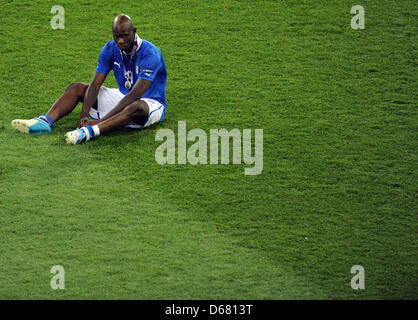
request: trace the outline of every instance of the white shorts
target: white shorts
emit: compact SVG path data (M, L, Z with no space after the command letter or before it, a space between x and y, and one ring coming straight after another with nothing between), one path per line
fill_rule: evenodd
M101 87L98 94L97 101L97 110L92 108L90 110L89 115L92 119L99 120L112 110L117 104L124 96L117 88L109 88L102 86ZM144 101L148 104L149 108L149 113L148 118L144 125L139 125L133 122L125 127L129 128L140 129L148 127L163 120L165 116L166 108L165 106L156 100L148 98L139 99Z

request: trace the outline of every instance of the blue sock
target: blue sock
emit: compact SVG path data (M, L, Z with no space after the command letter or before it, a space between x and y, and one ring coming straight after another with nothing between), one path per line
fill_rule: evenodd
M85 140L88 141L92 139L94 139L95 135L94 129L89 125L87 125L83 128L82 129L85 133Z
M47 115L42 115L38 117L40 118L39 119L43 120L46 123L52 128L54 122L52 118Z

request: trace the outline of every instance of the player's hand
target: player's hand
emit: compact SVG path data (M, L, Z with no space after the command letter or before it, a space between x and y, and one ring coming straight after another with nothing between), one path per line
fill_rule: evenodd
M78 122L77 124L77 128L80 128L86 125L86 124L90 119L87 117L81 117Z

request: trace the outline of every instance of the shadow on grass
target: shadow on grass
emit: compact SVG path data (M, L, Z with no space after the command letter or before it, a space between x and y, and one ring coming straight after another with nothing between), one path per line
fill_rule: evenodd
M145 129L141 129L123 128L109 133L101 134L99 138L88 142L89 144L93 143L102 146L119 146L135 142L141 139L149 139L152 135L152 140L154 140L155 132L163 127L163 123L159 123ZM75 130L75 126L77 122L78 118L72 117L67 117L60 120L53 129L52 134L53 135L58 137L53 144L58 145L65 144L64 136L68 131Z

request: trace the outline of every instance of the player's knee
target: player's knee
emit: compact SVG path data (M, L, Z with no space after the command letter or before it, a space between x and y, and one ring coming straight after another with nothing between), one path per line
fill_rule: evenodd
M69 84L66 89L66 91L73 90L77 87L78 82L73 82L69 83Z
M67 87L66 91L70 91L71 92L75 95L79 97L84 97L86 91L88 86L84 83L80 82L71 82Z
M145 104L141 101L138 101L131 104L127 107L129 111L132 116L137 117L145 116L147 112L147 109Z

